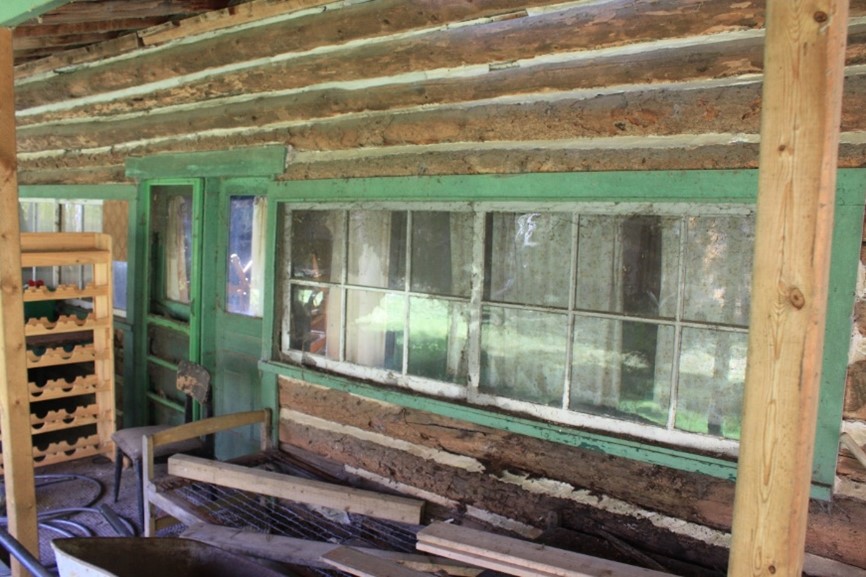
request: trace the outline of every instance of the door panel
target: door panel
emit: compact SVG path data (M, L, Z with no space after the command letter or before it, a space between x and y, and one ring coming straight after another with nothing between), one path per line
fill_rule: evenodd
M179 360L185 359L200 363L200 305L201 223L202 190L199 181L170 181L148 183L147 217L148 251L147 259L146 296L147 309L144 318L146 341L146 394L149 422L156 424L178 424L183 422L184 395L176 389L175 374Z

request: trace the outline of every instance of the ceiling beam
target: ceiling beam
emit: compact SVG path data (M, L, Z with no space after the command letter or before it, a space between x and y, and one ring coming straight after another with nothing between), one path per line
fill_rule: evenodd
M13 27L26 21L36 18L46 12L68 3L71 0L4 0L0 5L0 27Z

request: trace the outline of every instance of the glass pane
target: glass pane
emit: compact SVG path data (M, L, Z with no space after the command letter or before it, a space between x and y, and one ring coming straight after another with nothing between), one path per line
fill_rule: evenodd
M262 297L264 269L264 253L266 221L266 199L262 197L248 196L230 198L229 213L229 243L227 257L227 286L226 307L228 312L258 317L262 316L263 304Z
M344 257L345 211L292 211L291 248L292 277L312 279L324 282L341 283Z
M464 303L436 299L412 298L410 302L408 369L410 374L451 382L465 384L467 379L469 307Z
M655 216L628 216L594 215L581 217L578 238L578 263L576 305L578 309L621 313L639 316L673 318L676 310L677 280L679 253L679 219Z
M682 349L680 361L676 427L682 430L736 439L740 437L743 389L745 378L748 334L716 331L706 329L684 328L682 335Z
M674 329L670 327L611 319L576 317L575 327L570 400L570 409L663 425L667 423L670 400L672 361L674 353Z
M401 295L359 290L348 290L347 296L346 360L357 364L402 372L405 298Z
M405 289L406 253L406 213L385 211L354 211L349 214L348 283L365 286L398 289Z
M723 323L747 326L749 318L750 290L754 244L755 224L754 217L736 216L707 218L695 217L687 219L687 239L685 257L685 269L684 318L691 320Z
M341 297L341 290L322 287L293 286L292 290L291 303L291 327L290 348L321 355L335 360L339 359Z
M567 307L569 298L572 226L572 215L568 213L496 213L488 215L487 223L486 252L485 300L559 307Z
M472 228L473 216L469 213L425 212L414 212L412 224L412 257L411 290L425 293L468 297L470 292L472 248Z
M169 198L163 206L165 213L162 218L154 218L154 234L157 238L161 232L164 237L164 243L161 254L163 261L162 273L163 278L164 296L169 300L188 304L190 300L190 280L192 261L192 197L185 195L176 195ZM154 195L155 202L158 197Z
M561 406L564 385L567 342L567 317L563 314L549 313L484 306L481 333L481 370L479 388L482 392L552 406Z
M128 270L127 262L123 261L112 261L112 268L113 296L113 306L115 313L121 316L126 316L127 302L127 278Z
M148 240L149 256L147 264L150 268L149 281L149 311L155 314L185 320L189 319L189 306L174 306L178 304L187 305L191 299L192 249L193 186L189 185L177 185L154 185L150 187L151 197L150 224Z

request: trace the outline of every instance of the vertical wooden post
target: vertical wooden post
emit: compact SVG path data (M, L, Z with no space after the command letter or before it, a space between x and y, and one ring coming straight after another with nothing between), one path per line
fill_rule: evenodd
M22 276L20 264L20 234L17 180L17 157L12 34L10 29L0 27L0 326L0 426L8 523L10 533L27 549L38 557L38 543L28 384L25 349ZM23 575L25 570L16 562L12 562L13 575Z
M818 402L827 296L848 7L848 0L767 0L767 6L757 225L744 412L734 512L732 545L728 576L800 577L802 570Z

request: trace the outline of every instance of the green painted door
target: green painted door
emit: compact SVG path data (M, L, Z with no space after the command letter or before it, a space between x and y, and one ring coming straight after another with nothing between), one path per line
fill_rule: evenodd
M261 355L266 223L267 207L265 192L266 182L254 180L207 179L204 212L203 260L202 361L212 372L214 410L217 415L262 408L261 376L258 366ZM216 454L223 459L258 449L257 429L249 428L226 432L216 437Z
M148 181L144 186L146 209L143 216L143 227L147 234L146 257L142 261L144 267L142 300L145 307L144 322L144 378L138 382L147 383L144 392L147 420L153 424L178 424L183 422L184 395L177 390L175 376L178 363L184 359L201 363L201 279L203 212L203 195L201 181L197 180Z

